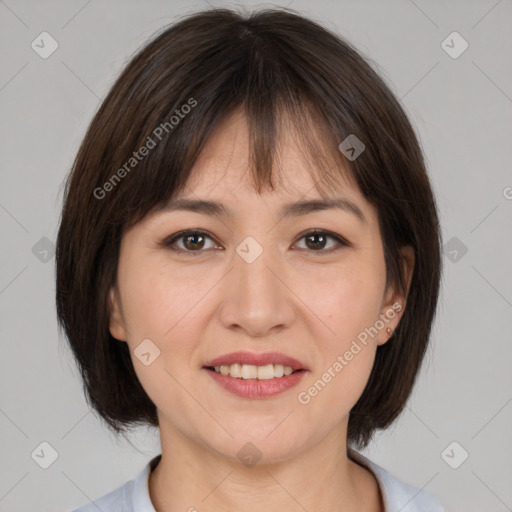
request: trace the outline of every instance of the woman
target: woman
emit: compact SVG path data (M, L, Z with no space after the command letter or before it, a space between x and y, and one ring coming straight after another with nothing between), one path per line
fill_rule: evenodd
M88 401L113 432L125 433L131 425L151 425L159 428L162 453L150 461L136 479L77 511L257 511L443 511L436 497L396 478L355 450L367 447L374 433L391 425L405 407L425 354L436 309L441 272L440 235L436 206L419 144L409 120L385 83L349 43L312 21L284 8L245 13L215 8L186 17L154 38L129 62L92 121L67 182L56 253L58 316L81 371Z

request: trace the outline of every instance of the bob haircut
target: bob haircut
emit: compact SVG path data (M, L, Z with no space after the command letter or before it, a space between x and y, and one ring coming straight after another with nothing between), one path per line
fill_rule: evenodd
M183 191L192 167L213 129L235 109L242 109L249 126L251 177L258 194L266 184L274 190L272 176L279 134L285 130L298 138L300 147L310 158L312 175L322 196L343 180L351 180L377 209L386 265L386 282L406 292L400 248L409 244L415 251L415 266L402 318L390 341L379 347L367 386L350 412L347 439L359 448L366 447L376 430L388 427L404 409L425 355L436 310L441 277L441 237L435 201L419 142L405 112L389 88L358 51L340 36L287 8L249 12L218 8L196 12L165 28L134 55L110 90L90 124L65 183L65 194L56 245L56 306L60 331L64 329L81 373L87 401L117 435L136 425L158 426L157 410L136 377L127 344L112 338L109 328L109 289L116 284L120 242L124 231ZM364 151L355 159L347 157L338 147L351 133L364 143Z

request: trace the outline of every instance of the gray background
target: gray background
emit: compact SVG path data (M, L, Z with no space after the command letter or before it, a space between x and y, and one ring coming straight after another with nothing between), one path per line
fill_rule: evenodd
M512 282L510 274L512 219L512 71L511 1L314 1L287 1L274 4L243 4L264 6L287 5L349 38L363 53L373 59L417 127L425 151L440 211L445 248L445 271L432 344L409 405L394 427L378 437L363 453L398 477L439 496L449 511L512 511L512 399L511 344ZM0 270L1 374L0 429L1 454L0 511L66 511L110 491L135 476L159 449L157 432L148 428L135 431L129 442L115 440L86 406L78 374L64 339L58 338L54 301L54 259L51 250L56 235L62 198L61 187L90 119L130 55L159 28L207 4L178 1L5 1L0 1L0 122L1 159L0 220L2 245ZM30 45L46 30L60 45L48 59L41 58ZM441 43L455 30L470 44L458 58L449 57ZM42 441L50 444L59 456L48 469L42 469L37 455ZM470 457L453 470L463 459L465 449Z

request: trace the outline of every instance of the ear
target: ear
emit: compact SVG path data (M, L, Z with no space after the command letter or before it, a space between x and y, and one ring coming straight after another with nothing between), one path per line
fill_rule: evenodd
M118 297L118 293L116 288L112 287L109 291L108 303L109 321L109 329L112 336L119 341L126 341L127 337L127 333L123 316L121 310L120 301Z
M379 332L377 339L377 344L382 345L388 341L394 335L386 330L390 328L393 332L397 327L404 312L413 274L415 262L415 256L414 249L410 246L403 246L400 251L401 258L400 265L406 289L405 293L402 291L390 285L386 291L381 310L381 318L385 326Z

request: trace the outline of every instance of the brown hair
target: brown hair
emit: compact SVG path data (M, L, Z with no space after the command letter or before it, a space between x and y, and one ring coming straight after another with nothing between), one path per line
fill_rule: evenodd
M392 340L379 347L367 386L350 413L347 440L364 449L376 430L388 427L405 407L426 351L436 308L441 276L441 238L436 207L420 145L406 114L384 81L349 42L313 21L284 8L247 12L224 9L213 9L195 13L166 28L138 51L118 78L92 120L67 179L56 250L56 302L59 325L64 330L81 372L87 400L114 432L125 433L128 427L138 424L158 426L157 409L138 382L126 343L117 342L110 334L108 292L115 285L120 244L123 232L183 190L195 161L213 129L235 109L243 109L249 122L251 172L258 193L264 184L271 185L276 141L281 130L294 130L315 166L318 190L326 190L340 179L343 168L378 212L385 257L387 281L406 291L399 249L407 244L414 248L415 265L405 310ZM337 146L353 133L366 147L356 159L347 158ZM325 152L336 165L330 167Z

